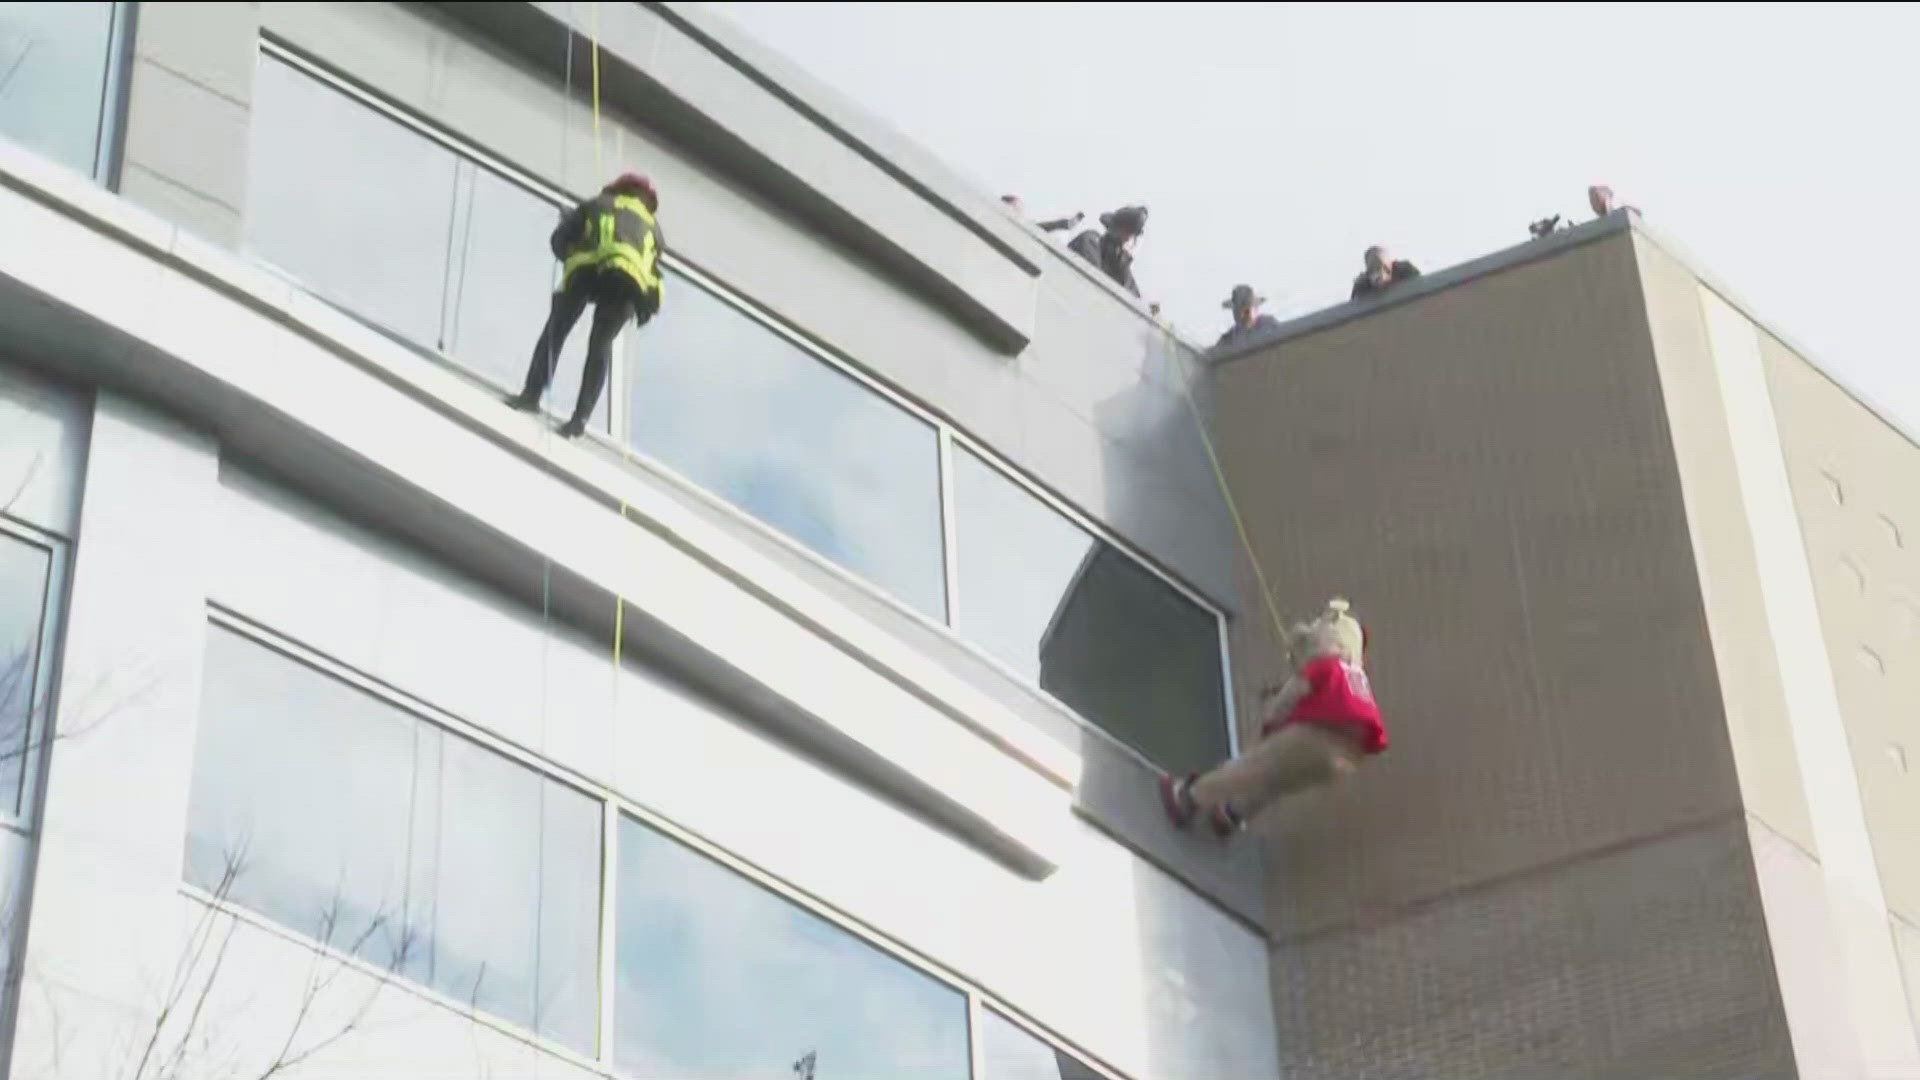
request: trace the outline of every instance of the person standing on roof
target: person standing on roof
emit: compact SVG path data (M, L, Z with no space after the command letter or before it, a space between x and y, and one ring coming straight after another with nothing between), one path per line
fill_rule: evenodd
M1231 311L1234 323L1216 342L1215 349L1224 348L1251 340L1262 332L1279 327L1278 321L1272 316L1259 311L1259 307L1266 302L1265 298L1256 294L1251 285L1241 284L1233 288L1229 298L1221 305Z
M569 210L550 236L549 249L563 264L562 286L552 295L550 312L535 346L522 391L507 401L517 409L536 412L553 375L562 344L590 301L595 308L583 376L573 414L560 428L560 434L570 438L580 435L597 405L607 378L612 344L629 318L642 326L658 313L663 293L658 261L663 244L657 220L658 196L649 178L628 172L608 183L599 195Z
M1314 622L1294 626L1289 635L1298 670L1282 687L1262 695L1266 718L1257 745L1202 775L1160 777L1159 788L1164 809L1175 828L1185 830L1197 819L1204 819L1216 836L1227 839L1283 797L1344 780L1370 758L1388 749L1388 735L1363 665L1366 634L1344 599L1333 599Z
M1132 271L1134 245L1143 233L1148 214L1146 206L1126 206L1100 216L1101 230L1087 230L1075 236L1068 246L1077 254L1102 270L1107 276L1136 297L1141 295Z
M1373 245L1364 252L1365 270L1354 279L1349 299L1356 300L1372 297L1384 292L1394 285L1418 277L1421 273L1412 263L1405 260L1394 260L1382 245Z
M1062 231L1078 226L1085 216L1083 212L1075 212L1072 216L1053 219L1032 221L1035 227L1046 232ZM1018 195L1008 194L1002 196L1001 200L1011 213L1023 220L1028 220L1023 200Z
M1637 208L1616 202L1614 191L1604 183L1589 186L1588 192L1589 204L1596 218L1606 217L1616 209L1624 209L1639 214Z

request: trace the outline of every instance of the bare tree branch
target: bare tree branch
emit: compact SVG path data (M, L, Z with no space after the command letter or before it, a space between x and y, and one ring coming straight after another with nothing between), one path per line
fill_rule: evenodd
M177 1069L184 1058L194 1033L199 1027L206 1003L217 981L216 976L224 968L227 951L237 929L238 921L233 915L227 914L224 934L213 957L207 978L203 979L192 1009L187 1018L185 1028L166 1064L159 1071L160 1076L167 1076Z
M410 929L403 927L392 961L381 972L348 1019L329 1034L296 1053L290 1053L313 1001L333 984L346 967L345 961L336 961L333 971L306 995L279 1055L255 1080L267 1080L310 1059L361 1028L380 994L411 952L413 935ZM383 914L373 919L355 942L350 954L355 954L387 920Z
M274 1062L262 1076L270 1076L281 1068L280 1063L287 1058L321 990L319 968L325 953L315 949L307 967L298 1006L283 1043L275 1057ZM337 887L334 896L319 916L320 939L322 946L330 946L339 921L343 904L340 892ZM354 954L379 924L379 919L371 920L360 938L355 941Z
M183 956L170 977L168 992L151 1025L144 1048L131 1075L132 1080L142 1080L169 1020L185 994L211 935L211 927L221 913L217 905L207 905L190 935ZM214 896L224 900L243 868L243 857L237 853L228 853L224 859L222 876ZM208 973L209 980L217 975L217 971Z
M208 1030L209 1008L221 982L239 918L224 908L247 865L243 854L224 854L221 879L188 937L128 1080L209 1080L214 1035ZM313 1038L308 1030L326 998L370 942L394 924L386 913L376 913L350 940L334 944L347 915L343 893L338 890L319 915L315 946L303 977L298 1001L274 1056L251 1080L270 1080L312 1059L364 1027L380 995L414 950L414 934L404 927L399 934L391 957L343 1021ZM234 1075L230 1065L223 1075Z

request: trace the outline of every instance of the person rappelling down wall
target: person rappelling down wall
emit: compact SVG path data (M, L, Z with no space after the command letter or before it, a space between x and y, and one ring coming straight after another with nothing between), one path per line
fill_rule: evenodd
M612 344L629 317L642 326L658 312L663 294L658 261L663 242L657 220L658 196L649 178L629 172L608 183L600 194L568 211L550 236L550 249L563 265L562 283L552 298L549 316L535 345L523 389L507 402L517 409L536 412L553 375L561 347L589 301L595 306L583 376L573 414L559 430L566 438L580 435L597 405L607 379Z
M1369 758L1388 747L1387 731L1364 669L1365 631L1343 600L1334 599L1314 622L1294 625L1288 637L1298 670L1284 685L1263 695L1264 720L1258 744L1205 774L1179 778L1164 775L1159 782L1163 805L1174 827L1184 830L1203 817L1216 835L1227 839L1284 796L1344 780Z

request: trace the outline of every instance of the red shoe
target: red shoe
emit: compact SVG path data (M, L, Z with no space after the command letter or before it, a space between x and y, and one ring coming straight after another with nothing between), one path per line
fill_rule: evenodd
M1199 809L1192 796L1191 789L1194 782L1194 777L1178 778L1169 775L1159 777L1158 785L1163 808L1170 822L1176 830L1184 831L1190 826Z

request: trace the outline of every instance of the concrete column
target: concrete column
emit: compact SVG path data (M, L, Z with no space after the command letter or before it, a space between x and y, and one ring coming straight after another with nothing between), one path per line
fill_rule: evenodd
M245 200L248 129L259 25L257 3L170 3L138 5L120 184L122 196L217 244L238 246Z
M1809 918L1774 926L1774 938L1800 933L1832 934L1836 977L1858 1042L1864 1076L1893 1078L1920 1075L1920 1051L1906 1008L1904 986L1886 904L1820 620L1813 579L1795 507L1755 327L1744 315L1703 286L1698 288L1713 365L1719 379L1741 494L1759 565L1766 622L1778 658L1792 741L1804 780L1807 807L1822 874L1830 929ZM1763 896L1777 892L1762 875Z
M37 874L25 952L12 1076L101 1077L128 1073L176 966L183 937L173 899L180 877L205 637L205 527L217 487L218 450L210 439L133 402L103 393L95 406L63 656L57 733L50 757Z

